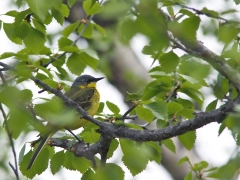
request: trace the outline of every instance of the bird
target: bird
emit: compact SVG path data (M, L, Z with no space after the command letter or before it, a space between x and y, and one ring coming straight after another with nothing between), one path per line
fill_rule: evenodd
M75 102L86 112L91 116L95 115L99 107L100 95L97 89L96 88L96 84L98 81L103 79L105 77L96 78L90 75L81 75L75 79L72 85L68 91L63 94ZM63 126L54 124L54 125L49 123L45 126L48 127L49 132L43 134L38 136L40 136L39 140L40 142L29 163L27 169L28 170L31 168L38 155L41 151L44 146L48 141L57 131L62 129L73 130L77 129L86 125L89 121L85 119L81 118L81 114L79 114L78 119L72 123L71 124L67 124L67 123ZM65 108L69 108L67 104L65 104Z

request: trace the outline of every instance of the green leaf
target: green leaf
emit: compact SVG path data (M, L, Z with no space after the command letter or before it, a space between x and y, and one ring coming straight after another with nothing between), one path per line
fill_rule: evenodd
M15 35L21 39L23 39L28 35L29 31L29 26L27 22L21 22L23 23L19 24L15 30Z
M31 158L32 158L33 152L32 150L30 151L24 156L22 160L19 164L20 167L19 168L22 174L28 178L31 179L36 175L36 173L32 167L30 170L27 170L27 168Z
M83 175L81 179L82 180L91 180L89 179L94 180L94 176L95 174L91 168L89 168Z
M15 10L10 10L12 11L9 11L3 15L14 17L16 17L19 13L19 12Z
M47 147L45 146L40 152L38 156L33 164L31 168L33 168L35 173L38 174L40 174L46 170L48 166L49 157L50 155L49 156L49 151Z
M105 29L99 25L95 23L94 22L94 27L103 35L105 35Z
M215 110L217 106L218 99L213 100L211 103L210 102L206 108L206 110L207 112L213 110Z
M74 46L66 46L60 49L62 50L60 51L69 52L77 53L81 52L79 48L78 50L78 47Z
M174 17L174 11L172 6L167 6L167 8L168 12L171 17Z
M115 114L119 114L120 110L117 105L113 104L112 102L106 101L106 104L109 110L113 112Z
M64 159L63 167L64 167L69 170L75 170L75 169L72 162L73 162L73 160L75 157L72 152L68 151L67 150L64 154L65 158Z
M34 25L35 28L40 31L44 34L46 34L46 26L41 22L33 18L32 21Z
M175 144L174 144L172 139L168 139L161 141L164 146L168 149L174 153L176 153L176 149Z
M109 1L105 6L104 4L104 9L102 13L101 12L101 16L105 19L115 19L120 17L127 13L127 12L130 8L130 5L122 1Z
M192 170L196 171L200 171L208 167L209 163L208 165L208 162L204 161L200 161L202 162L196 163L194 164L192 168Z
M57 68L62 68L62 67L66 60L66 56L65 55L60 58L56 59L55 60L55 61L51 64Z
M110 145L107 155L107 159L111 158L113 155L113 154L118 147L119 146L119 142L115 139L114 138Z
M96 132L96 129L92 129L89 131L84 131L84 133L81 133L81 137L83 138L84 142L89 143L94 143L98 142L100 138L100 134Z
M87 27L82 34L83 37L91 39L92 38L92 34L94 29L94 24L93 23L89 23ZM80 34L83 30L86 25L85 24L81 24L77 30L78 33Z
M159 119L166 120L167 118L167 105L166 103L162 101L163 102L154 102L147 104L146 104L143 106L151 110L155 117Z
M240 0L234 0L234 1L236 5L240 4Z
M137 116L142 120L144 120L148 122L152 122L154 118L154 116L151 110L148 109L141 106L137 106L135 109Z
M186 156L182 158L181 158L177 164L178 166L186 162L189 162L189 158Z
M232 157L228 162L228 163L219 168L217 172L215 174L215 179L227 180L234 179L235 175L238 173L239 168L239 164L240 160L239 156L235 155L235 157Z
M179 57L172 51L169 52L164 54L165 55L160 56L159 61L161 65L162 69L165 73L170 73L176 70L177 67L179 63Z
M35 14L39 17L42 21L45 20L46 17L48 13L48 10L54 6L55 7L56 7L63 2L60 0L50 0L52 1L46 0L40 0L42 1L36 0L26 0L30 8L33 12Z
M84 52L83 52L79 54L82 61L83 61L93 69L96 70L98 65L98 59L99 59L95 53L85 49Z
M73 167L81 173L84 174L87 170L89 168L92 166L91 162L84 157L74 157L72 161Z
M83 60L82 62L81 55L77 53L73 53L68 59L66 64L68 68L73 74L77 75L81 75L86 67L87 66L85 62Z
M99 179L106 180L123 180L124 178L124 172L121 167L115 164L111 163L108 163L103 166L100 166L100 167L96 169L94 176L89 179L96 180L101 180Z
M60 151L54 154L51 160L50 167L51 171L53 175L59 171L61 166L62 165L64 161L64 156L65 158L64 153L64 151L62 151L64 150Z
M16 35L14 32L14 28L15 28L13 24L7 23L3 23L3 29L8 38L13 42L17 44L22 44L22 40L18 37Z
M211 67L207 64L203 64L198 61L199 60L191 57L192 56L185 55L181 57L181 62L179 66L179 69L180 73L188 76L198 80L201 80L209 75L211 71Z
M176 102L169 102L167 105L168 110L168 114L173 115L171 114L176 114L177 113L183 109L183 106L180 104Z
M22 133L26 131L28 127L27 123L32 120L32 116L29 111L26 107L25 103L30 103L32 98L32 92L29 90L24 90L20 91L20 90L14 87L9 86L7 87L6 87L0 91L0 102L8 107L10 111L9 110L9 115L7 121L9 130L10 130L12 137L12 138L16 139Z
M22 5L23 0L17 0L16 3L19 9Z
M68 6L71 8L76 2L76 0L68 0Z
M200 18L198 16L194 15L189 18L185 19L181 22L182 32L184 37L189 40L193 40L196 39L197 30L198 30L200 22ZM187 29L184 27L188 27Z
M142 96L142 91L138 91L140 92L133 93L127 92L127 96L126 101L135 100L137 100L141 98Z
M185 177L184 180L194 180L193 175L191 170Z
M220 25L219 28L218 36L219 40L227 44L231 42L231 41L235 39L239 31L237 27L235 25L231 24L227 24L225 25Z
M58 41L58 46L60 50L64 47L67 46L71 46L73 42L69 39L65 37L61 37Z
M169 22L168 25L169 30L174 34L174 36L182 39L189 42L194 41L196 38L197 31L199 27L200 22L200 18L189 11L184 9L181 9L180 12L183 12L184 10L184 13L189 15L189 18L184 19L181 23L177 22L177 19L174 20ZM187 29L185 28L188 27ZM186 12L188 13L185 13Z
M44 48L44 44L46 40L46 38L44 34L40 31L36 29L30 27L29 29L29 33L28 34L23 40L24 43L27 49L28 49L34 53L38 54L40 51L40 50Z
M58 87L58 83L50 79L44 79L43 82L52 88L57 89Z
M76 21L76 22L69 25L62 31L62 35L65 37L67 37L77 29L80 24L80 21Z
M223 132L226 127L226 123L225 125L226 120L224 121L223 122L220 126L218 132L218 136L220 136L222 132Z
M141 145L144 147L144 150L146 149L146 151L144 151L146 153L146 157L148 157L149 161L155 161L158 165L161 161L162 157L162 150L160 144L159 146L159 142L154 142L148 141L150 142L145 142Z
M141 148L136 147L135 143L129 140L121 139L120 140L120 144L124 155L123 154L122 160L125 166L129 169L133 176L134 176L141 172L146 168L148 161L148 157L145 156L147 149ZM129 148L130 147L132 148Z
M202 105L204 96L203 95L201 92L195 89L184 87L184 85L181 86L183 87L179 89L179 92L181 92L185 94L194 100L200 105Z
M101 103L100 101L97 113L98 114L103 112L104 106L105 105L102 101Z
M24 144L24 145L21 149L19 154L19 158L18 163L20 164L23 159L25 152L26 144Z
M67 5L66 4L62 4L61 11L64 17L68 17L69 15L70 11Z
M193 147L195 143L196 139L196 131L190 131L182 135L178 136L179 141L181 142L184 147L188 150L191 150Z
M217 81L215 85L213 91L214 89L214 96L215 94L216 98L221 99L223 99L228 92L229 90L229 83L227 79L223 77L221 77L223 76L219 74L217 77Z
M58 10L54 8L51 9L52 15L60 25L63 25L64 19L64 17L62 13Z
M205 6L201 11L202 12L209 16L214 17L219 17L219 13L215 11L207 9Z
M0 59L4 59L17 55L15 53L11 52L4 52L4 53L0 55Z
M97 2L93 4L92 5L92 1L90 0L85 0L83 3L83 7L87 15L88 16L93 14L97 14L101 12L103 9L103 7Z

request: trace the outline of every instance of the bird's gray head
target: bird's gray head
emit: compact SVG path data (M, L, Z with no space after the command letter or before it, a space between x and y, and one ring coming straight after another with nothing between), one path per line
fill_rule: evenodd
M104 78L105 77L96 78L90 75L80 75L82 76L77 77L73 83L71 87L75 87L77 86L82 88L87 87L94 87L96 86L96 82Z

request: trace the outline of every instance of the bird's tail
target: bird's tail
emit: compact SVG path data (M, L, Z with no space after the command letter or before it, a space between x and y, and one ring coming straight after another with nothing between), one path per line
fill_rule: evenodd
M51 133L49 134L48 134L42 137L41 140L41 141L33 155L31 159L27 168L27 170L29 170L33 164L39 154L44 146L47 142L52 136L53 134Z

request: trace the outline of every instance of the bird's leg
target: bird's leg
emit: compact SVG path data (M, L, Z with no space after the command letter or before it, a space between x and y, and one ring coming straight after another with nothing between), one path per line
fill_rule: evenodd
M70 132L78 141L78 142L82 142L71 130L66 128L66 130Z

